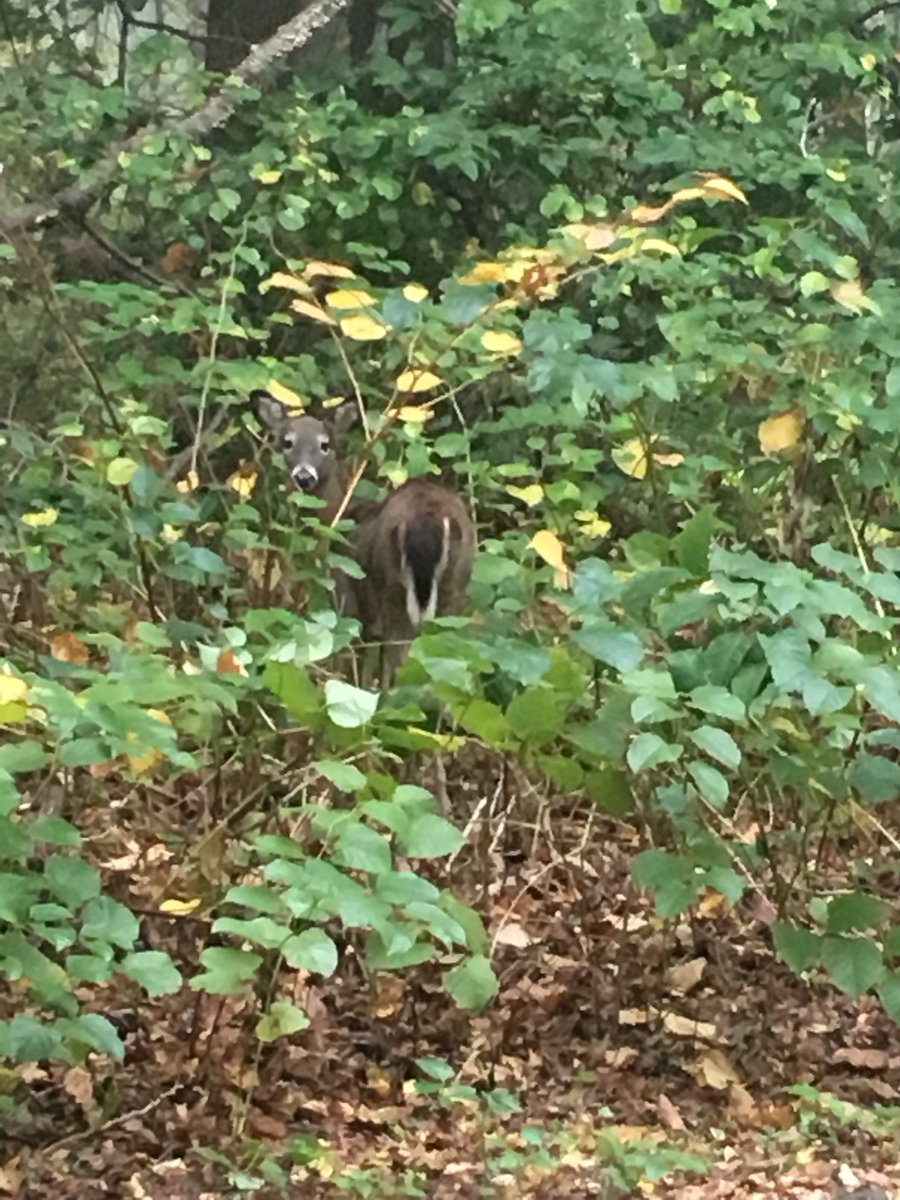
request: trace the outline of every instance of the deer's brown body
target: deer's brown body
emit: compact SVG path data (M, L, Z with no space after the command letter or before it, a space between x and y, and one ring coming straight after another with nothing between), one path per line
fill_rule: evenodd
M358 519L351 539L352 555L365 573L363 579L354 579L341 572L336 572L337 601L344 612L359 619L364 640L381 645L381 684L387 687L421 624L433 618L460 612L473 568L476 545L475 527L465 504L453 490L432 480L416 479L407 482L380 502L351 511ZM328 423L307 415L293 416L265 393L256 393L256 407L261 420L278 438L294 486L323 500L322 520L333 520L344 499L346 483L336 448L336 438L352 423L356 410L348 404L337 410L334 421Z

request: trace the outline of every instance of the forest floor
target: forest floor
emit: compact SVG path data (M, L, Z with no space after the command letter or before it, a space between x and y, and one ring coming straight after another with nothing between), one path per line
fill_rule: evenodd
M87 1004L111 1017L126 1041L124 1061L92 1060L83 1068L32 1067L4 1085L20 1103L0 1148L0 1195L57 1200L205 1200L236 1195L267 1197L642 1197L705 1200L721 1197L832 1197L839 1187L869 1182L900 1198L900 1037L873 998L849 1001L825 982L802 982L774 958L767 929L775 913L755 891L731 911L716 894L707 896L687 922L663 924L627 881L636 837L561 800L522 816L522 796L504 811L486 805L452 871L452 887L484 915L501 992L484 1014L465 1015L441 991L440 964L367 980L350 946L336 978L323 983L296 976L293 995L312 1019L309 1030L258 1049L252 997L199 997L190 991L150 1001L123 976L86 996ZM209 930L202 906L186 916L159 912L160 895L214 895L229 867L224 827L176 843L184 812L136 803L134 792L109 809L98 806L77 819L109 891L144 916L146 943L168 951L189 976ZM428 1094L422 1058L449 1062L453 1076ZM463 825L474 809L467 789L455 796ZM0 997L0 1017L22 1009L21 997Z

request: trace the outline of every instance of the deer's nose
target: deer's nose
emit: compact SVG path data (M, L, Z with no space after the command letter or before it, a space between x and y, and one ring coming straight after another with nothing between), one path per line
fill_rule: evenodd
M292 470L292 478L295 485L298 489L306 493L312 492L315 488L318 482L318 474L314 468L304 465L299 465Z

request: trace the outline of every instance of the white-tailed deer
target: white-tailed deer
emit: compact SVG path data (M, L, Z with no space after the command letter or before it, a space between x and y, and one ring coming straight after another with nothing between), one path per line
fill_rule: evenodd
M358 618L364 641L380 644L380 684L388 687L417 630L426 620L460 612L471 575L476 547L475 528L465 503L452 489L431 480L414 478L386 496L381 502L351 507L357 523L351 538L352 555L366 575L356 580L339 571L336 580L339 604L347 615ZM322 520L331 521L339 510L347 488L338 450L339 437L353 424L359 413L354 403L343 403L329 420L291 413L265 392L255 392L252 397L259 420L278 440L292 483L300 490L323 500Z

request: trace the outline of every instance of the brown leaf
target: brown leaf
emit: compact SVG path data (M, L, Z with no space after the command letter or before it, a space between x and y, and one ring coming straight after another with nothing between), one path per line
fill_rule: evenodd
M220 675L229 674L247 674L242 665L231 650L224 650L219 655L216 666L216 673Z
M666 982L670 991L683 995L693 989L700 981L707 965L707 959L702 956L687 962L677 964L666 972Z
M671 1012L664 1014L663 1025L667 1032L679 1037L698 1038L706 1040L715 1040L718 1035L716 1026L710 1023L700 1022L692 1018Z
M67 1071L62 1080L64 1090L84 1108L89 1107L93 1102L93 1081L89 1072L83 1068L76 1066Z
M66 632L58 635L50 641L50 656L58 661L80 666L86 665L89 657L88 647L77 636L70 632Z
M23 1176L20 1159L18 1156L7 1161L0 1169L0 1193L16 1196L20 1194L23 1183Z
M758 428L759 443L764 454L771 455L790 449L796 445L802 435L804 424L804 415L801 409L794 408L774 415L761 422Z
M685 1131L686 1126L679 1110L663 1092L658 1098L656 1107L660 1122L667 1129L680 1132Z
M878 1071L887 1069L890 1063L890 1059L887 1052L869 1048L845 1047L837 1050L832 1057L835 1062L845 1062L853 1066L869 1070Z
M697 1081L718 1090L722 1090L731 1085L737 1085L739 1081L739 1076L734 1068L722 1052L717 1049L712 1049L702 1055L690 1070Z

